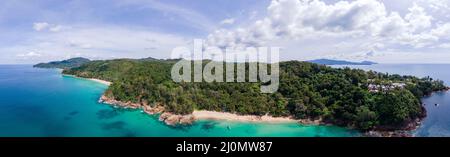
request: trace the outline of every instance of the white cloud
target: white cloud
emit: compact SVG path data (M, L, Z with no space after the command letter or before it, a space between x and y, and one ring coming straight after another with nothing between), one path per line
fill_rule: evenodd
M50 24L46 22L36 22L38 23L33 23L33 29L36 31L48 31L46 30L53 32L57 32L61 31L65 29L69 29L69 27L64 26L60 25Z
M428 6L429 7L435 11L448 11L446 10L450 9L450 1L446 0L420 0L418 1L424 4L427 4Z
M15 56L21 62L28 60L32 62L40 62L65 59L75 56L81 56L96 59L110 59L111 57L128 58L142 58L147 57L168 58L172 49L178 46L186 46L189 40L175 35L149 31L141 28L131 28L104 26L75 26L68 29L62 29L58 31L50 33L41 33L34 36L30 36L25 43L18 45L14 45L7 48L0 49L0 52L8 52L14 54L20 54ZM28 53L19 53L21 52L30 52Z
M279 0L273 0L267 9L268 16L260 20L256 21L253 25L235 30L219 30L211 34L208 38L208 43L212 44L219 43L220 46L242 46L247 43L256 44L262 44L269 40L280 38L292 38L296 39L320 35L320 36L327 35L344 34L348 35L352 34L365 33L378 35L384 33L390 33L407 26L402 18L398 14L394 13L388 15L383 4L374 0L359 0L351 2L342 1L329 5L321 1Z
M234 24L235 20L234 18L228 18L230 19L225 19L220 22L220 24L225 25L229 25Z
M420 30L428 28L432 25L431 24L432 17L428 15L427 14L422 7L418 6L415 2L413 5L413 7L409 8L409 12L410 11L405 17L406 21L407 19L411 25L413 30Z
M431 30L431 34L438 37L443 38L450 39L450 23L444 23L446 24L441 24L436 27L435 29Z
M33 24L33 29L37 31L41 31L49 27L49 24L45 22L38 22Z
M450 47L450 43L444 43L442 44L441 44L437 47L442 48L449 49Z
M33 52L29 52L24 54L18 54L15 56L23 58L26 57L24 58L33 57L41 57L42 55L42 54L35 52L31 51Z
M373 55L367 54L367 52L376 51L385 51L393 49L399 49L406 50L413 49L432 48L439 44L441 40L450 36L450 23L437 24L433 23L434 18L421 6L415 3L410 6L405 14L401 14L395 11L387 9L384 3L376 0L367 0L339 1L335 3L330 3L319 0L272 0L271 4L267 8L267 16L249 25L243 26L233 29L219 29L209 34L206 41L207 45L212 45L223 47L266 46L281 46L286 47L286 51L292 52L296 51L298 55L311 56L311 53L317 53L316 57L320 57L320 52L329 55L333 53L366 53L366 55L355 55L360 56L373 57ZM345 42L345 45L335 45L341 42Z
M57 32L61 31L66 27L59 25L55 25L57 26L54 26L48 29L52 32Z

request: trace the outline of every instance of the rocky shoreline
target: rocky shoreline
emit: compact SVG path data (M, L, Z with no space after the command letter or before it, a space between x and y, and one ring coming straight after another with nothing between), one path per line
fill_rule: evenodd
M154 104L153 107L150 104L146 103L140 103L124 102L118 101L113 98L107 97L106 95L102 95L98 102L102 103L107 104L123 108L136 109L141 109L146 113L152 115L156 114L160 114L159 119L161 121L168 125L172 126L181 125L189 125L193 123L196 120L193 115L179 115L168 112L166 112L164 107L162 105L158 104Z
M132 109L142 109L146 113L152 115L159 114L159 120L170 126L185 125L190 125L197 120L202 119L227 120L237 121L252 122L270 122L274 123L287 122L296 122L300 124L307 125L332 125L332 124L325 122L321 119L312 120L310 119L294 119L291 117L273 117L266 115L262 116L246 115L238 115L230 113L210 111L195 111L191 114L186 115L182 115L174 114L170 112L166 112L164 107L160 104L155 104L151 105L147 103L140 103L124 102L118 101L113 98L107 97L106 95L102 95L98 102L111 105L118 107ZM422 121L426 116L426 111L424 110L422 117L411 121L407 123L404 127L400 128L394 128L396 127L388 128L377 128L373 130L364 132L363 131L362 136L367 137L413 137L411 131L415 130L420 126Z
M365 132L364 133L363 135L367 137L414 137L413 133L411 132L417 129L421 126L423 120L427 117L427 113L426 109L422 104L422 112L419 118L414 119L407 122L401 127L395 126L397 127L390 127L376 128L373 130Z
M186 115L182 115L174 114L170 112L166 112L164 108L161 104L155 104L151 105L147 103L140 103L124 102L118 101L113 98L107 97L106 95L102 95L99 100L100 103L108 104L114 106L123 108L134 109L142 109L146 113L152 115L159 114L159 120L170 126L183 125L190 125L195 121L201 119L229 120L234 121L257 122L281 123L292 122L297 122L301 124L308 125L325 125L321 119L314 120L306 119L299 120L288 117L274 117L267 115L262 116L250 115L239 115L230 113L210 111L195 111L191 114Z
M422 120L423 119L417 119L413 121L412 121L405 126L404 128L397 130L391 131L393 130L382 130L384 129L368 131L363 133L364 136L367 137L414 137L413 133L412 135L412 131L413 131L420 127Z

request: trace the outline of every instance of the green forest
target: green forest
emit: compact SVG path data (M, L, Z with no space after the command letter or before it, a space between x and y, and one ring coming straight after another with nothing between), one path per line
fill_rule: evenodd
M63 73L89 78L96 78L114 82L104 94L119 101L152 104L163 104L167 111L179 114L188 114L196 110L224 111L239 114L263 115L268 114L274 116L292 116L299 119L321 119L325 122L354 128L361 130L368 130L384 128L395 130L401 128L415 119L424 117L426 112L422 105L420 100L423 96L428 95L435 91L443 90L447 88L442 81L432 79L428 77L424 78L419 78L411 76L404 76L345 68L339 69L313 63L294 61L280 62L280 85L277 92L269 94L261 93L260 89L261 83L224 83L216 82L210 83L202 82L198 83L188 82L175 83L171 78L171 67L179 60L143 60L119 59L118 60L92 61L78 67L65 69ZM401 83L405 86L375 92L368 89L369 84L388 86L394 83ZM247 64L245 63L226 63L230 64Z

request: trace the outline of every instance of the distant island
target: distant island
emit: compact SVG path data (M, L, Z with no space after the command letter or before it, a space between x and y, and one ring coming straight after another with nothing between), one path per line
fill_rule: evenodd
M346 61L342 60L338 60L324 59L317 59L315 60L310 60L306 62L309 62L318 64L327 65L370 65L377 64L379 63L369 61L355 62Z
M86 78L92 78L108 81L112 83L101 98L101 102L121 107L141 109L150 114L160 113L160 120L170 125L190 124L198 117L209 118L231 117L251 121L258 120L283 121L294 120L306 124L330 124L352 128L364 131L390 131L415 129L426 115L425 109L421 103L421 98L434 92L448 89L442 81L429 78L419 78L412 76L391 75L377 72L346 68L334 68L319 64L297 61L280 62L280 86L278 92L270 94L260 93L260 82L230 83L208 82L192 83L176 83L171 78L171 67L179 60L164 60L148 58L149 59L122 59L86 62L80 66L71 68L64 68L63 74ZM249 64L247 63L223 63L228 64ZM218 114L218 116L209 116L212 114Z
M64 69L78 67L86 63L90 62L90 60L86 58L78 57L79 58L74 58L66 60L61 61L57 61L46 63L41 63L34 65L34 67L41 68L57 68Z

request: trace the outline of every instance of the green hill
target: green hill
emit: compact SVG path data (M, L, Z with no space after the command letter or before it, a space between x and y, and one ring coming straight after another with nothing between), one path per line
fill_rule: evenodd
M66 60L61 61L57 61L46 63L41 63L34 65L34 67L41 68L57 68L64 69L78 67L86 63L90 62L90 60L86 58L78 57L79 58L74 58Z
M425 116L425 111L420 102L421 97L434 91L446 89L442 81L433 80L429 78L418 78L410 76L391 75L369 71L369 72L347 68L343 69L337 69L322 65L306 62L292 61L280 63L280 86L278 92L270 94L260 93L261 83L208 83L204 82L198 83L177 83L171 80L170 71L176 60L153 60L149 61L141 60L119 59L121 60L92 61L77 67L64 70L63 73L82 77L103 79L113 82L105 94L109 97L125 102L145 103L153 105L160 104L164 106L167 111L179 114L188 114L196 110L222 111L240 114L263 115L268 114L274 116L292 116L299 119L321 119L326 122L342 126L352 127L363 130L380 129L400 129ZM379 92L373 92L369 90L368 86L375 83L385 85L399 81L407 86ZM246 64L244 63L226 63L230 64Z

